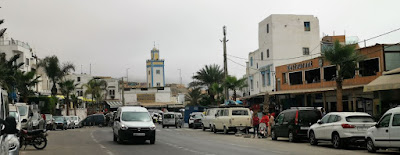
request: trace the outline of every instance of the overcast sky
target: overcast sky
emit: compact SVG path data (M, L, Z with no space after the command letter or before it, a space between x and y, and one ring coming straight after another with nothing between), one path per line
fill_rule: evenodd
M145 82L145 61L150 58L150 51L153 47L154 41L159 49L161 58L165 60L166 83L179 83L179 73L178 68L182 70L183 83L190 83L192 75L206 64L216 64L223 65L222 44L219 40L223 37L222 26L226 24L228 32L227 36L229 40L227 44L228 54L240 57L247 58L248 53L258 49L258 23L271 14L306 14L318 17L320 26L320 37L323 33L332 35L333 31L337 35L358 36L360 41L400 27L399 0L337 0L331 1L317 0L313 1L299 0L288 1L284 0L241 0L122 0L36 0L32 1L8 0L0 0L0 19L5 19L5 23L0 27L7 27L8 36L16 40L28 42L41 58L51 55L57 55L62 62L70 61L76 65L76 73L80 73L82 64L84 73L89 73L89 64L92 64L92 75L96 75L117 77L126 76L126 68L130 68L129 73L129 80ZM400 42L400 32L396 32L367 42L369 45L377 43L395 43ZM245 73L245 68L232 62L228 61L228 73L242 78ZM227 57L245 66L246 60Z

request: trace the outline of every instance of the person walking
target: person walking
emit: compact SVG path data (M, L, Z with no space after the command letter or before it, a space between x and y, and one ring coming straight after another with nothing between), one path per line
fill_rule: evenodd
M252 120L253 128L254 131L253 138L255 138L255 136L259 134L259 131L258 130L260 121L258 117L256 112L254 112Z
M271 136L271 129L272 127L275 123L274 119L275 113L271 113L273 114L268 114L269 118L268 127L268 136Z

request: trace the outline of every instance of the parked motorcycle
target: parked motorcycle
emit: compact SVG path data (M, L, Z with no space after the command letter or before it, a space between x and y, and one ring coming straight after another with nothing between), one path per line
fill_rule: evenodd
M36 149L40 150L44 149L47 145L47 134L45 130L40 130L34 130L30 131L26 130L21 130L20 141L20 146L21 148L24 144L26 148L27 145L33 145Z

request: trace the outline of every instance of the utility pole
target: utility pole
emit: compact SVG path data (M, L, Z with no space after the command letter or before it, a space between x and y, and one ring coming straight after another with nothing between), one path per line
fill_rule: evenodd
M122 106L125 106L125 102L124 91L124 81L122 76L121 80L122 78L122 89L121 87L122 91Z
M227 42L226 37L226 26L223 26L223 36L224 34L223 43L223 50L224 54L223 52L224 60L224 75L225 79L226 79L228 75L227 62L227 57L226 42ZM225 97L225 101L226 103L229 99L229 95L228 88L226 87L224 89Z
M180 79L180 83L182 86L182 78L181 73L181 69L177 69L179 70Z

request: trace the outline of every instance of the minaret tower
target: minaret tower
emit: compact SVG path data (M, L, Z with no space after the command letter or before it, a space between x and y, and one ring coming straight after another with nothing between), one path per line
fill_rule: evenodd
M164 64L164 60L159 58L159 51L154 45L154 47L151 51L151 59L150 59L146 61L146 65L147 85L149 88L152 87L164 87L165 85L165 79Z

